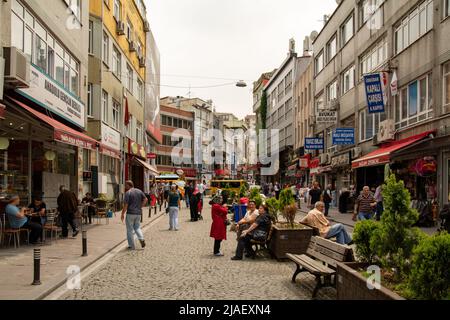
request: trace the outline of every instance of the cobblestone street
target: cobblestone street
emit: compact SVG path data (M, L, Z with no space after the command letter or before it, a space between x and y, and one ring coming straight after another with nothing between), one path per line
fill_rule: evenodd
M313 276L303 273L298 276L296 285L290 282L294 269L294 264L289 262L278 262L262 256L255 260L231 261L236 246L235 233L229 232L227 241L222 244L222 251L226 257L216 257L212 255L213 241L209 236L211 222L210 215L210 207L206 206L203 213L205 220L194 223L189 222L189 211L183 208L180 217L180 232L168 231L168 217L164 216L145 233L147 245L146 250L122 251L95 273L82 281L82 289L66 294L62 299L141 299L156 300L187 299L192 300L207 299L228 299L251 300L265 299L272 300L299 300L310 299L315 282ZM336 294L334 289L325 288L319 292L318 299L334 299Z

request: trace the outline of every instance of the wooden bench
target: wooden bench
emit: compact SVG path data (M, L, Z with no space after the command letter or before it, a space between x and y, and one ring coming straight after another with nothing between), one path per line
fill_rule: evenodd
M287 257L295 263L297 267L292 278L292 282L295 283L297 275L303 272L308 272L314 275L317 283L313 293L312 297L315 298L319 290L324 287L336 287L336 277L337 262L353 262L354 258L353 251L351 247L345 245L341 245L332 241L316 236L311 238L310 244L306 254L302 255L287 254Z

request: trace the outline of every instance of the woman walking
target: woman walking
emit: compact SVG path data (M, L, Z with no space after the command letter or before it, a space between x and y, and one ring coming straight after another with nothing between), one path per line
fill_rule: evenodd
M177 191L175 185L172 185L171 190L168 195L169 217L169 227L170 225L169 231L178 231L178 215L179 211L181 208L181 199L180 195Z
M209 203L212 205L211 216L212 214L212 221L210 237L215 239L214 246L214 255L218 257L222 257L224 255L220 251L220 246L222 241L226 239L226 225L228 210L227 204L220 198L222 197L218 197L213 200Z

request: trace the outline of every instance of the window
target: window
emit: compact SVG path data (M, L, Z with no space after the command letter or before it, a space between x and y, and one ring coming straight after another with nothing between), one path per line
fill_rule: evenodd
M142 123L138 121L136 123L136 141L137 143L142 145L143 144L142 140L143 140L142 132L143 130Z
M80 23L81 20L81 0L65 0L66 3L73 14Z
M428 119L433 116L432 103L431 74L429 74L412 82L400 89L400 94L395 97L395 113L396 129L403 128L418 122Z
M119 126L120 122L120 105L117 101L113 100L112 107L112 127L119 131L120 128Z
M443 18L445 18L449 16L450 16L450 0L443 0L444 2Z
M359 122L360 126L359 128L360 142L372 139L379 132L380 124L381 122L386 120L386 113L371 114L366 110L359 113Z
M90 20L89 23L89 39L88 52L89 54L93 54L93 21Z
M443 67L443 81L444 89L443 87L444 97L444 106L446 106L450 105L450 62L447 62Z
M113 49L113 54L112 67L112 71L116 76L120 78L121 76L121 54L119 50L114 44Z
M139 79L137 79L137 96L138 102L143 103L144 99L144 97L143 82Z
M103 57L103 62L109 65L109 37L105 31L103 34L103 50L102 55L103 53L102 59Z
M79 96L79 87L80 79L79 75L80 67L79 63L71 59L70 74L71 83L70 84L70 91L77 96Z
M93 85L92 83L88 83L87 90L87 116L93 116Z
M323 70L324 66L324 60L323 51L319 53L315 60L315 71L316 75L320 73Z
M133 39L133 26L129 19L127 19L127 38L130 43Z
M353 37L354 33L354 19L353 12L342 26L341 29L341 40L342 38L341 45L342 47Z
M338 82L337 80L335 81L327 87L327 102L329 102L334 99L338 99L337 98Z
M83 149L83 170L86 171L91 171L90 164L90 150L87 149Z
M114 17L117 22L120 21L121 21L121 9L122 9L120 0L114 0Z
M353 64L353 66L348 69L348 70L344 72L343 77L342 87L343 89L342 94L344 94L351 90L355 85L355 67Z
M337 37L335 34L333 37L327 45L327 63L331 61L335 56L337 53Z
M360 26L362 26L370 19L376 14L380 13L379 12L378 10L384 2L386 0L364 0L360 3L359 7L360 17Z
M133 71L132 67L128 64L127 65L127 88L132 94L133 92L133 80L134 76L133 75Z
M323 93L318 97L316 99L316 110L324 110L325 108L324 94Z
M292 88L292 71L290 71L285 78L285 91L287 95Z
M427 0L414 9L410 14L403 19L400 25L396 28L395 33L395 52L399 53L408 47L433 28L433 0Z
M284 84L284 79L278 86L278 104L281 101L284 96L285 91Z
M383 39L370 49L367 53L362 56L360 60L360 64L361 76L369 73L375 70L381 66L387 61L388 57L388 50L387 38L383 38Z
M102 93L102 102L103 116L103 120L105 123L109 123L109 116L108 103L109 105L108 98L109 100L108 94L107 92L103 90Z

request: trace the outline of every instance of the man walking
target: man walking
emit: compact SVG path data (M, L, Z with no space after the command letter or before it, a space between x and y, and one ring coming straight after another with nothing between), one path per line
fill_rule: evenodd
M325 216L328 216L329 214L330 205L332 201L332 186L333 185L329 184L323 194L323 201L325 205Z
M62 230L61 238L68 238L68 223L72 228L73 232L72 236L75 237L78 235L79 231L74 221L75 215L78 209L78 201L76 195L72 192L65 189L65 186L60 186L59 191L60 189L60 194L57 199L58 210L61 218Z
M353 217L353 220L356 221L356 213L357 215L358 220L362 221L367 220L371 220L373 216L374 209L377 205L376 201L374 197L370 192L370 188L367 186L365 186L360 196L358 197L356 202L357 208L356 212Z
M125 212L126 214L126 224L128 245L128 249L135 250L134 232L140 242L142 248L144 248L146 244L145 243L144 236L140 226L140 224L142 213L142 209L146 204L148 200L144 193L140 190L134 187L134 183L131 181L126 181L125 186L126 193L124 199L124 206L122 210L121 219L123 223L125 218Z
M321 190L318 182L316 180L313 184L313 188L309 191L309 202L310 208L314 208L316 203L317 202L321 200L322 190Z

